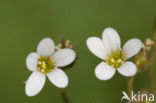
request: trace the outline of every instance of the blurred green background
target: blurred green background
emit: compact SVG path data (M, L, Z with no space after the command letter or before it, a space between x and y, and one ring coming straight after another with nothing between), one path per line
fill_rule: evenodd
M95 66L99 64L101 60L96 57L97 56L92 55L86 46L86 39L91 36L96 36L100 37L103 30L107 27L112 27L116 29L119 33L123 44L129 39L134 38L139 38L143 41L148 37L152 38L153 30L153 26L156 15L156 0L0 0L0 103L63 103L60 93L59 89L57 88L47 80L43 89L39 94L34 97L27 97L25 94L25 86L23 82L28 78L31 73L26 67L25 59L30 52L36 51L37 45L42 38L48 37L52 38L56 44L59 43L60 39L63 37L70 40L72 44L76 46L76 51L79 58L76 62L73 68L69 69L65 71L68 76L70 81L68 86L65 90L72 103L120 103L122 95L122 90L127 91L127 82L125 78L117 73L115 75L111 80L107 81L101 81L96 78L94 74ZM149 88L148 69L142 73L137 75L134 86L136 91L137 91L143 88ZM154 78L156 79L156 74Z

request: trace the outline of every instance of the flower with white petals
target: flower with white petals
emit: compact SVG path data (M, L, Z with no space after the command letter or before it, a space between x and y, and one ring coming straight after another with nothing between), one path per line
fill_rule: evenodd
M120 38L117 31L112 28L107 28L103 31L102 38L103 39L101 39L97 37L89 37L86 42L89 49L92 53L98 57L103 60L95 69L95 74L98 79L103 80L108 80L113 77L116 71L116 70L122 75L128 77L135 75L137 71L137 67L136 66L133 62L127 61L126 60L135 55L140 51L142 47L142 43L141 40L135 38L130 40L128 40L124 45L122 50L121 47L121 43Z
M64 71L59 68L62 67L66 66L70 64L74 61L76 56L75 52L71 49L67 48L59 50L55 52L55 45L52 39L48 38L46 38L42 40L41 41L38 45L37 49L37 53L34 52L29 54L27 58L26 59L26 64L28 69L33 72L28 79L26 83L25 88L26 95L31 96L33 96L39 93L43 87L45 83L46 77L47 76L51 83L53 83L56 87L61 88L65 88L68 84L68 78Z

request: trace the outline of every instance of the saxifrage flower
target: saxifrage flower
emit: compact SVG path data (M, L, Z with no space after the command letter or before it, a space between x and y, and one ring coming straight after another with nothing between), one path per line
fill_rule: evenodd
M128 77L135 75L137 71L137 67L136 66L133 62L129 61L125 61L127 60L131 57L132 57L138 53L141 49L142 48L142 44L141 40L135 38L128 40L124 45L122 50L121 47L121 43L120 38L117 31L112 28L107 28L103 31L102 38L103 39L101 39L97 37L89 37L86 42L89 49L92 53L98 57L103 60L95 69L95 74L98 79L103 80L108 80L113 77L116 71L117 71L122 75Z
M67 48L59 50L55 52L55 45L52 39L48 38L44 38L46 39L41 40L39 44L38 45L37 49L37 53L34 52L29 54L27 58L26 59L26 64L28 69L33 72L30 76L26 82L25 89L26 95L31 96L33 96L39 93L43 87L45 83L46 77L47 76L51 83L53 83L56 87L61 88L65 88L68 84L68 78L64 71L59 68L62 67L66 66L70 64L74 61L76 56L75 52L71 49Z

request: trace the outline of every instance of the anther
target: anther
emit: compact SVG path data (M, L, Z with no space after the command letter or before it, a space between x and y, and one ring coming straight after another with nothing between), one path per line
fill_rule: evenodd
M122 59L118 59L117 62L120 63L122 62Z
M111 58L111 62L113 62L114 64L115 60L114 58L113 58Z
M44 60L42 63L42 67L45 68L46 68L46 64Z

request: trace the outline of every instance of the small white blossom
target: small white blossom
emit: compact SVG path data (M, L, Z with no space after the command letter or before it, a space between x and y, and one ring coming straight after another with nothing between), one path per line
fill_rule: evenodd
M141 50L143 44L142 44L141 40L135 38L128 41L124 44L123 49L121 49L121 43L120 38L117 32L117 31L112 28L107 28L103 31L102 38L103 39L101 39L97 37L89 37L86 42L89 49L92 53L98 57L103 60L95 69L95 74L98 79L103 80L107 80L113 77L116 71L116 70L122 75L127 77L135 75L137 71L137 67L136 66L133 62L127 61L126 60L135 55Z
M28 69L33 72L28 79L26 83L25 88L26 95L31 96L33 96L39 93L43 87L45 83L46 77L47 76L51 83L53 83L56 87L61 88L65 88L68 84L68 78L63 70L59 69L59 67L63 67L68 65L70 64L74 61L76 56L75 52L71 49L67 48L59 50L55 52L55 45L52 39L48 38L46 38L42 40L41 41L38 45L37 49L37 53L30 53L26 59L26 64Z

